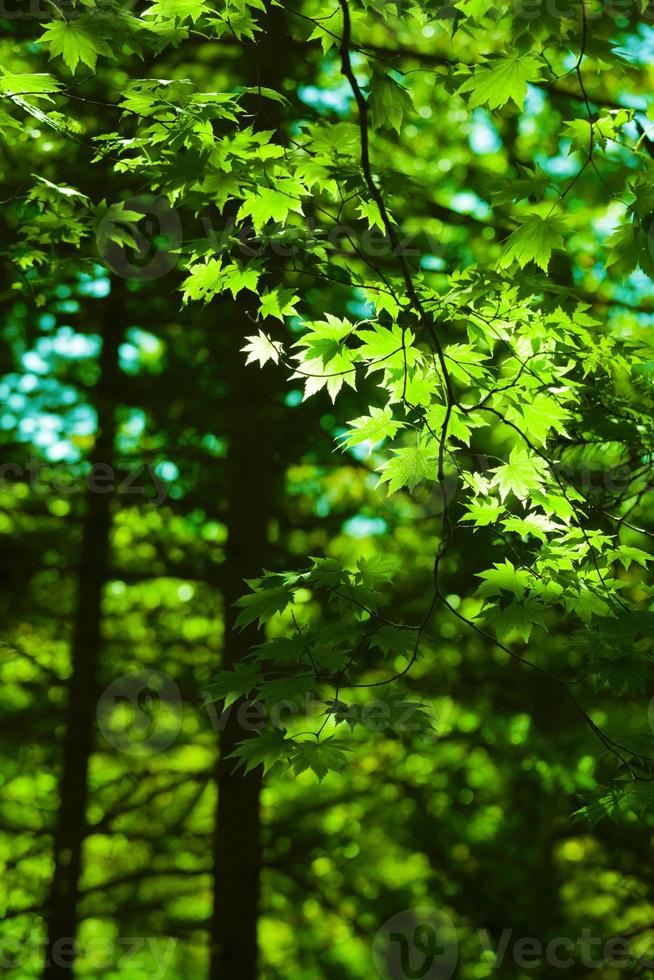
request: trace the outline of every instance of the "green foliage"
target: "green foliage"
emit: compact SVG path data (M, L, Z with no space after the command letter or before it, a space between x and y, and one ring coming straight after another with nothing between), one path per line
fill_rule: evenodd
M370 976L370 961L348 958L361 927L383 918L389 881L398 880L407 847L406 908L446 880L461 923L486 923L468 880L485 896L489 880L516 905L532 902L536 874L549 875L547 899L576 903L601 877L612 897L600 909L617 908L609 819L642 829L625 888L643 899L629 926L648 920L645 874L637 878L651 833L653 739L647 709L653 664L651 568L654 350L651 343L654 187L649 31L643 3L619 14L592 0L554 11L551 4L300 2L154 0L142 14L88 0L42 23L20 19L1 41L0 116L4 140L1 251L7 309L1 436L8 461L73 459L74 475L86 477L99 443L98 406L116 397L115 471L122 472L137 457L178 475L162 511L115 496L111 515L113 552L103 581L107 646L125 671L160 662L189 690L224 712L263 708L267 720L232 752L236 769L267 772L271 878L294 853L289 826L313 849L316 839L376 820L389 865L361 868L352 839L324 894L355 893L362 904L331 909L349 939L341 958L326 926L320 968L272 929L267 976ZM0 525L7 547L7 613L27 609L7 643L20 668L6 698L30 737L8 780L7 828L34 818L20 781L39 752L46 760L44 786L29 790L47 815L56 809L55 749L69 665L59 611L73 609L85 508L48 483L45 494L21 480ZM155 765L142 775L98 750L92 767L91 841L108 865L133 829L145 869L156 852L165 877L171 837L185 835L184 871L206 875L207 804L160 816L171 833L155 843L129 815L171 792ZM276 510L267 516L266 569L244 567L229 549L229 483L264 456ZM148 234L153 253L171 258L166 278L131 273L119 308L129 333L115 345L118 367L108 395L95 391L110 350L104 341L122 271L107 274L108 255L130 256ZM176 767L202 801L216 739L194 701ZM224 670L224 611L210 611L233 568L250 576L233 614L247 655ZM133 895L98 887L93 872L81 922L131 913ZM165 201L185 232L169 257L166 235L129 201L141 193ZM169 908L170 934L195 936L209 909L189 918L181 890ZM304 792L346 801L301 823L291 812ZM570 858L553 853L571 809L585 823ZM29 839L16 886L26 908L41 908L42 895L24 894L35 844ZM521 831L527 869L492 864ZM514 797L532 811L527 834L511 811ZM453 713L449 724L433 714L444 699ZM360 896L365 872L379 904ZM199 975L191 953L179 975ZM311 918L312 903L287 903ZM465 960L462 978L480 974Z
M389 74L374 67L370 86L369 105L372 125L376 129L388 128L401 132L402 126L405 120L411 113L413 106L410 93Z
M564 222L556 216L541 216L533 214L508 238L502 260L502 264L506 265L513 261L517 262L520 268L524 268L529 262L533 262L546 272L553 249L561 247L563 243Z
M463 93L470 93L469 104L472 108L487 105L492 109L501 108L511 99L520 110L527 94L527 83L539 80L544 69L539 57L531 53L512 54L494 59L488 66L478 67L471 76L458 90Z

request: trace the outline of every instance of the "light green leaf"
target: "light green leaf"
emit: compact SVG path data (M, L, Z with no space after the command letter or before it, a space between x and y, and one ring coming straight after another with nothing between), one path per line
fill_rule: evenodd
M241 350L248 354L246 364L257 362L262 366L271 360L275 363L279 363L280 352L283 346L278 342L274 342L265 334L260 330L257 335L249 336L245 338L248 342Z
M558 524L539 512L534 512L523 518L512 516L503 521L502 524L505 530L516 533L522 536L533 536L538 538L545 543L548 539L548 533L565 530L564 525Z
M510 454L508 463L494 469L493 485L498 489L502 501L511 491L519 500L526 500L533 491L541 490L543 483L541 472L542 468L537 458L533 456L523 447L514 447Z
M377 129L390 128L400 132L405 117L413 111L413 103L410 93L390 75L374 67L370 89L369 102L370 115L373 128Z
M74 73L80 61L91 69L95 70L98 55L106 52L106 45L90 17L75 18L70 20L57 20L48 25L40 40L49 47L51 58L61 56L69 69Z
M518 229L511 234L507 240L503 254L500 261L500 266L509 266L514 260L522 269L527 263L532 261L545 271L547 270L552 250L561 247L563 243L563 233L566 228L565 222L560 218L555 216L542 217L533 213Z
M516 568L508 559L501 563L495 563L494 567L478 574L479 578L483 579L483 583L478 589L478 595L485 597L492 597L504 592L509 592L519 599L523 596L530 584L531 576L527 569Z
M502 505L491 500L475 500L467 509L465 514L461 519L464 521L472 521L479 527L492 525L497 522L500 516L505 510Z
M47 73L29 74L16 74L7 72L3 70L0 76L0 94L7 96L21 96L30 95L44 98L51 102L49 95L56 92L61 88L60 83Z
M565 436L565 423L570 417L570 412L564 407L551 395L539 393L530 400L526 397L520 402L519 406L510 408L507 412L507 418L517 424L518 428L528 437L531 442L540 445L544 445L551 429Z
M389 495L405 487L412 491L417 484L426 479L436 480L438 469L437 455L427 447L418 445L417 447L405 448L393 450L394 456L380 467L381 474L379 484L387 483Z
M369 454L375 445L385 438L393 438L397 432L405 424L394 420L391 408L387 406L385 409L370 407L370 416L363 416L353 420L348 423L354 431L348 432L341 437L343 447L348 449L365 442L370 442Z
M284 317L298 314L295 305L300 299L292 290L278 287L269 291L267 289L260 297L260 301L259 314L262 318L271 317L278 319L283 322Z
M616 549L611 551L607 555L608 561L619 561L626 570L633 563L639 564L643 567L647 567L647 563L653 561L653 556L644 550L635 547L623 545Z
M542 63L533 53L506 56L495 59L486 66L477 68L472 76L459 89L460 93L471 93L469 104L473 108L485 105L492 109L499 108L512 99L518 108L522 108L527 92L527 83L540 80L542 73Z

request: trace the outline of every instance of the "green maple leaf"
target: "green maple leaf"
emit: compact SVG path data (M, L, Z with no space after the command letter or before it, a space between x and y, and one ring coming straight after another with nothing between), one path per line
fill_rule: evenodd
M542 216L532 213L523 224L510 235L506 242L504 251L500 261L500 266L506 266L515 260L522 269L527 263L532 261L545 271L547 271L552 250L561 247L563 243L563 233L566 228L565 221L555 216Z
M540 199L552 182L552 178L537 166L533 171L521 166L519 170L525 176L515 179L501 179L498 190L492 193L491 200L494 205L503 205L535 197Z
M228 757L237 759L236 768L243 767L246 774L261 765L265 773L284 758L289 758L296 744L292 739L286 739L284 730L274 729L269 731L264 731L240 742L234 751Z
M305 378L305 400L325 387L333 401L345 383L356 389L356 374L354 366L359 354L346 345L346 340L352 332L352 324L326 313L326 320L313 322L311 328L295 346L303 348L302 352L294 356L298 363L297 370L291 377Z
M390 128L400 132L404 117L413 111L413 103L410 93L387 73L375 68L373 72L368 100L372 126L376 129Z
M232 704L241 697L246 697L260 681L259 669L257 665L240 663L235 665L234 670L221 671L209 685L207 703L216 702L224 702L225 711Z
M138 249L138 244L134 236L137 226L144 218L143 212L126 209L124 202L119 202L108 205L102 200L95 210L95 223L96 239L101 253L105 252L112 243Z
M255 292L262 272L251 265L241 267L235 263L223 266L222 258L210 259L192 266L188 270L189 274L182 284L184 302L191 300L202 300L207 303L216 295L229 289L235 299L241 290L246 289Z
M386 409L371 407L369 416L362 416L347 423L355 430L342 435L342 446L349 449L364 442L370 442L370 453L375 444L386 438L393 438L397 432L404 424L394 420L391 408L387 406Z
M487 104L492 109L499 108L512 99L518 108L522 108L527 92L528 81L539 81L542 71L542 64L535 54L528 53L497 58L486 66L476 69L473 75L459 89L460 93L471 93L469 105L474 108Z
M619 271L627 275L635 269L639 262L639 255L643 248L643 241L646 247L649 243L647 237L635 224L627 223L617 227L606 240L605 244L609 250L606 262L607 268L617 264Z
M332 355L327 363L320 357L305 360L302 355L298 356L299 363L297 371L293 374L291 378L303 378L305 383L304 400L326 387L333 402L345 383L356 389L356 376L354 366L354 354L345 347Z
M470 413L465 413L455 406L449 412L448 433L469 446L473 429L486 426L488 422L480 414ZM426 421L433 432L441 433L447 414L446 406L441 404L431 405L426 414Z
M588 623L593 616L605 617L611 614L611 607L603 598L583 584L575 595L571 590L563 597L562 601L568 609L575 612L583 622Z
M503 642L511 642L517 640L528 642L535 622L535 615L536 611L534 603L521 604L516 602L503 609L495 611L492 616L488 616L488 622L492 624L498 639Z
M81 17L73 20L56 21L48 25L40 40L49 46L51 58L61 56L69 69L73 74L80 62L88 66L91 70L95 70L98 55L106 52L106 46L90 19Z
M292 290L279 287L268 291L267 289L260 297L260 301L259 314L262 318L271 317L278 319L283 322L284 316L290 316L298 314L294 303L299 301L298 296Z
M362 201L358 206L358 210L361 216L367 220L370 229L377 227L383 232L385 231L384 221L377 202L373 201Z
M292 601L293 597L292 588L285 584L277 585L266 585L260 580L252 580L248 582L254 591L238 599L235 604L241 611L236 620L236 627L244 627L257 620L260 626L269 620L276 614L283 611Z
M493 525L504 511L504 507L492 500L477 500L467 509L465 515L460 519L464 521L474 521L477 527Z
M299 181L292 178L282 178L277 181L275 187L259 186L256 191L246 198L240 208L237 217L237 221L249 215L258 234L268 222L272 221L280 224L284 223L291 211L303 215L301 196L305 191Z
M545 543L548 539L548 532L560 531L565 529L564 526L553 521L545 515L535 512L523 518L512 516L502 522L503 529L525 536L531 535L538 538Z
M240 350L248 354L246 364L258 362L261 367L270 360L278 364L282 345L274 342L265 334L260 330L257 335L248 336L245 339L249 342Z
M331 737L318 742L308 741L297 744L293 754L292 763L294 771L297 775L307 770L312 770L320 782L331 770L341 771L347 764L347 758L345 754L347 747L343 742Z
M639 564L643 567L647 567L647 563L654 560L654 556L643 550L635 547L624 545L620 545L620 547L608 553L607 558L611 561L619 561L626 570L633 563Z
M344 349L344 343L351 333L353 328L351 323L327 313L325 321L315 321L311 323L309 329L302 338L295 346L305 348L307 357L314 358L319 357L325 366Z
M542 488L543 482L537 460L524 447L514 447L510 454L508 463L494 469L493 485L497 487L503 501L510 491L520 500L526 500L531 493Z
M50 94L59 91L60 83L47 73L29 74L14 74L2 70L0 77L0 94L10 96L30 95L52 101Z
M306 696L316 689L316 677L314 672L295 676L285 676L271 680L265 680L256 699L264 702L272 707L283 702L296 702L299 709L302 704L306 702ZM297 659L294 666L297 670Z
M194 22L204 13L209 12L210 9L203 0L154 0L153 5L147 10L147 15L161 19L168 19L178 22L182 22L187 19Z
M485 597L498 595L502 592L511 592L518 600L522 597L530 584L531 576L526 569L516 569L508 559L501 563L495 563L494 567L478 574L479 578L483 579L483 583L477 590L479 595Z
M388 493L391 494L406 486L409 490L413 490L418 483L425 479L436 480L438 469L437 457L432 450L421 446L393 450L394 456L380 467L381 474L379 484L388 483Z
M507 413L507 418L517 424L519 429L529 437L530 441L539 445L544 445L551 429L555 429L558 433L565 435L564 423L570 418L570 412L564 408L551 396L540 392L530 401L525 401L518 407L510 409Z
M71 186L56 184L37 174L31 174L38 181L42 188L36 188L34 196L41 197L40 189L42 191L44 199L50 197L55 200L57 197L89 199L86 195Z

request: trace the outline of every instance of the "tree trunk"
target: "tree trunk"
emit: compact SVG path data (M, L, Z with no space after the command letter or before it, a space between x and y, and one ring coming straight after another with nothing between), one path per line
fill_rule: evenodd
M60 801L54 834L54 872L46 909L47 941L42 980L58 980L71 977L75 953L74 948L83 846L87 832L88 766L92 749L97 699L97 683L101 646L102 594L107 576L112 493L105 475L111 471L95 468L113 464L116 421L117 388L119 379L118 348L122 334L122 304L124 285L113 281L111 294L106 301L99 378L95 394L98 430L91 461L94 470L101 479L87 486L85 519L81 546L76 607L71 646L71 674L68 684L68 697L59 789Z
M260 372L246 366L240 348L243 344L243 325L248 321L240 304L234 304L231 314L232 323L223 326L232 336L226 360L229 445L227 464L227 539L223 596L225 623L223 669L232 669L262 638L259 630L252 627L242 631L233 628L237 612L233 604L247 589L243 579L258 576L267 563L269 552L269 528L276 502L275 438L279 438L271 421L275 414L272 406L274 371ZM259 802L261 775L260 767L245 776L241 770L234 772L235 760L229 757L238 742L254 734L242 721L249 704L242 700L231 707L220 735L220 754L216 770L218 798L213 852L214 906L210 932L211 946L210 980L253 980L257 975L257 927L261 857Z
M225 364L229 447L227 465L227 540L223 596L225 621L223 669L231 669L263 638L254 625L243 631L234 630L236 614L233 604L247 589L243 579L259 576L270 558L269 528L278 506L281 469L278 447L285 436L280 432L274 395L279 382L274 369L258 371L246 366L242 348L249 323L245 303L233 303L222 329L230 334ZM242 771L234 772L235 759L229 758L237 743L253 735L252 726L241 722L248 710L248 702L243 700L233 705L220 736L220 753L216 768L217 804L213 854L214 905L210 928L210 980L257 980L257 930L260 888L261 852L259 799L262 777L260 766L245 777ZM267 1L267 14L260 20L263 30L256 43L244 49L243 67L248 83L276 88L290 67L280 57L285 35L285 13ZM266 129L282 125L279 104L253 96L253 111L265 120ZM268 256L268 264L275 264L275 256Z

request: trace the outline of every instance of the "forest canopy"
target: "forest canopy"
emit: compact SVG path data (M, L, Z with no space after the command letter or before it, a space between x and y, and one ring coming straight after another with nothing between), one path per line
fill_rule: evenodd
M329 0L0 1L0 267L2 271L0 594L3 608L0 842L0 962L7 977L208 977L212 980L528 976L560 969L574 976L646 976L654 933L651 850L654 791L654 710L652 706L654 311L654 10L646 0Z

